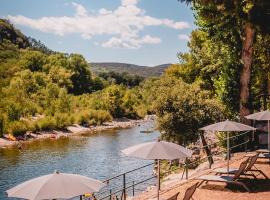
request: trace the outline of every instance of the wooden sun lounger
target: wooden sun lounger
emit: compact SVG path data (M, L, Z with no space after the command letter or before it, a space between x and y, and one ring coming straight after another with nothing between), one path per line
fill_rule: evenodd
M267 149L257 149L256 152L259 153L270 153L270 151Z
M258 153L258 158L261 159L268 159L269 161L269 165L270 163L270 153L259 153L258 151L257 155ZM254 154L246 154L245 157L250 157L254 156Z
M192 197L195 192L198 185L198 181L197 183L188 188L185 193L183 200L188 200L193 199ZM179 195L179 191L178 193L167 199L165 200L177 200L177 199Z
M241 175L250 176L254 177L256 180L257 176L253 173L255 172L259 172L259 174L261 174L266 178L264 179L269 179L265 173L257 168L256 168L255 164L259 155L260 154L256 154L245 161L248 162L248 163L246 168ZM225 174L229 173L230 174L235 174L237 173L239 169L235 168L230 168L228 173L227 168L219 168L214 170L216 173L217 174L222 175L220 174ZM256 169L253 169L254 168Z
M248 162L244 161L240 164L238 171L233 175L235 176L227 176L209 175L205 175L198 178L200 180L202 180L198 187L202 185L205 182L223 182L228 184L232 184L242 186L246 191L250 192L250 189L242 182L238 181L238 180L245 169L246 169L247 163Z

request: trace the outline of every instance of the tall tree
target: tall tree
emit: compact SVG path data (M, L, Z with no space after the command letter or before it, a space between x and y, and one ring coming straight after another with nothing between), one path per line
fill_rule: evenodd
M240 49L238 56L242 66L240 72L240 91L239 108L241 118L250 113L249 99L250 95L250 81L252 66L254 41L256 33L260 32L263 33L269 33L269 26L264 23L269 21L270 17L270 2L267 0L244 0L240 1L230 0L181 0L181 2L192 3L193 8L195 11L196 22L199 27L208 32L209 36L222 41L226 44L229 44L233 49L238 48Z

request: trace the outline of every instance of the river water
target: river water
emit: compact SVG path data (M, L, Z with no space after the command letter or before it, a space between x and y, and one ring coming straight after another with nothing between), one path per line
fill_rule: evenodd
M128 129L105 131L94 134L85 134L78 136L74 136L57 139L58 140L50 139L36 141L23 145L22 151L15 148L0 149L0 200L4 199L8 199L5 193L6 190L20 183L38 176L49 174L57 170L61 172L79 174L102 180L104 180L116 175L153 162L153 161L142 160L134 158L127 157L121 154L120 150L139 143L156 140L159 135L158 131L148 134L140 133L140 130L144 130L152 127L153 123L147 123ZM151 175L151 168L149 168L140 173L140 177L145 177Z

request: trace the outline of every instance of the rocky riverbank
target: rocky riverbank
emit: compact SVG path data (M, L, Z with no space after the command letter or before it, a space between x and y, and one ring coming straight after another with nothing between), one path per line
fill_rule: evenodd
M19 147L22 143L31 142L29 141L44 139L49 138L53 139L57 139L61 137L67 137L84 133L93 133L93 134L97 132L115 129L119 129L130 128L149 121L153 120L153 117L146 116L145 119L139 120L133 120L125 118L117 119L112 120L114 121L109 122L105 122L104 124L97 126L84 127L79 125L75 124L72 126L67 127L66 130L60 130L44 131L35 133L27 132L24 138L26 138L25 140L13 141L11 141L5 138L0 138L0 148L5 148L16 145Z

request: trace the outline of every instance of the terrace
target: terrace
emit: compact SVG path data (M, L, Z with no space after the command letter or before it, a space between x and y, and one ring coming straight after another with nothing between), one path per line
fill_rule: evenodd
M208 184L204 184L196 190L193 196L194 200L215 200L219 199L226 200L234 200L238 199L245 200L262 200L269 199L270 195L270 180L266 180L263 176L259 175L258 179L248 178L243 178L243 180L250 189L251 191L250 193L246 192L243 188L236 186L228 185L228 186L224 183L209 182ZM213 165L211 169L202 169L195 172L186 180L180 180L180 177L173 180L163 182L160 193L160 199L166 199L170 197L179 192L180 192L178 199L183 199L184 194L187 188L199 181L195 179L202 175L214 174L214 169L221 167L226 167L226 161L220 161ZM269 160L258 159L255 165L258 169L262 170L266 175L270 177L270 169ZM246 153L236 153L232 159L230 166L235 168L239 167L239 164L247 158L245 157ZM147 192L144 192L134 197L134 199L138 200L155 199L156 195L156 190L154 189Z

